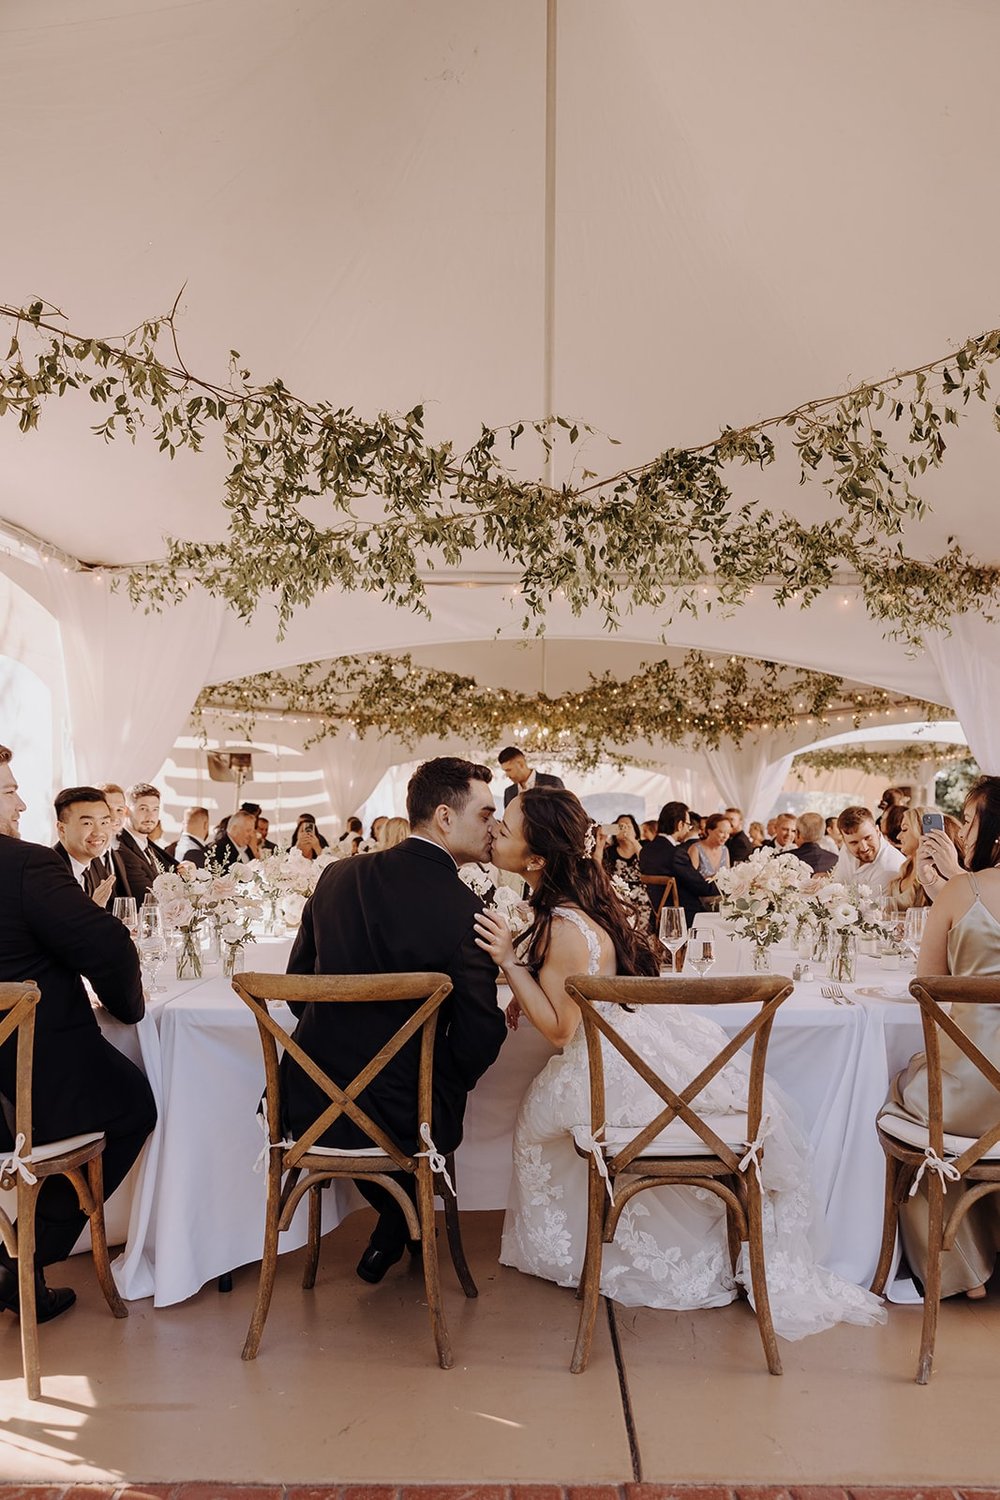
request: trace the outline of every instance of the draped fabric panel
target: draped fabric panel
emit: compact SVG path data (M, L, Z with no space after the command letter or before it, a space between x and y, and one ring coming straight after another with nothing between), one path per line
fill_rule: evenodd
M928 651L938 670L971 749L982 771L990 775L1000 774L1000 716L996 710L1000 700L1000 627L973 615L964 615L951 620L951 635L929 631L925 639Z
M46 563L54 615L58 621L64 654L69 725L79 784L114 780L124 786L156 776L186 724L218 640L225 604L199 590L162 613L136 611L124 590L113 591L100 574L68 572L52 561Z
M348 817L358 813L378 785L386 771L401 759L402 752L398 741L391 737L359 736L352 731L343 731L320 741L316 747L335 824L343 828Z
M718 749L705 751L705 758L710 773L728 804L742 809L744 823L767 819L790 774L793 758L792 754L776 755L777 747L772 741L753 741L738 747L732 744L721 744Z

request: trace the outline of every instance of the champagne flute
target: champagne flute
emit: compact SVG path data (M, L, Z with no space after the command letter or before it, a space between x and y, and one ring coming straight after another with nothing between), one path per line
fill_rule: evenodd
M167 956L167 945L159 906L149 902L143 905L139 913L138 922L139 927L137 944L142 972L147 981L146 990L149 995L166 992L164 986L159 986L156 981L160 969Z
M112 910L114 916L125 925L134 942L138 931L138 919L136 905L134 897L115 897Z
M702 930L689 943L686 958L686 965L690 965L700 977L703 977L715 962L715 944L713 936Z
M915 963L918 957L924 929L927 912L927 907L910 907L905 913L903 932L903 946L912 957Z
M659 917L659 937L661 944L670 952L670 969L662 972L674 973L676 966L676 953L687 940L687 926L685 913L682 908L664 904Z

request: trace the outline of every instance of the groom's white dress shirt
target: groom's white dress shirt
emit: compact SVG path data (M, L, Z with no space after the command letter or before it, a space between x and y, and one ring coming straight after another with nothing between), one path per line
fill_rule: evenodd
M883 893L891 881L898 873L905 860L904 856L888 842L884 836L880 836L880 846L875 860L867 864L860 863L846 847L841 849L837 863L832 872L832 879L839 882L868 884L876 893Z

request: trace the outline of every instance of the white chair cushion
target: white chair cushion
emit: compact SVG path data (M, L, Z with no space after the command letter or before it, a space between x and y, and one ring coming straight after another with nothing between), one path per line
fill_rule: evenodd
M930 1135L928 1127L913 1119L901 1117L891 1113L886 1113L878 1117L878 1124L884 1132L904 1142L922 1150L930 1146ZM978 1138L946 1133L942 1136L944 1148L951 1155L958 1156L973 1145ZM1000 1142L984 1154L981 1160L1000 1160Z
M72 1152L89 1144L103 1140L104 1136L103 1131L77 1135L57 1141L34 1146L30 1157L24 1158L28 1163L40 1163L61 1155Z
M341 1156L348 1157L384 1157L388 1158L388 1154L373 1144L370 1148L350 1148L326 1147L315 1145L309 1148L307 1155Z
M640 1156L714 1156L713 1149L682 1120L676 1119L641 1152ZM743 1112L723 1115L703 1115L703 1120L720 1139L734 1149L744 1149L748 1141L747 1114ZM607 1126L603 1132L603 1141L606 1155L612 1157L632 1141L641 1129L640 1125ZM578 1125L571 1128L574 1141L581 1150L590 1150L591 1126Z

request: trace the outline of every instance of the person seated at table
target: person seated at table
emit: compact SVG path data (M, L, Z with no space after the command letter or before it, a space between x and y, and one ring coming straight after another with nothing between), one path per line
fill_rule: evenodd
M896 849L900 849L900 834L908 809L899 804L893 804L884 813L879 823L881 831L889 843Z
M497 1056L506 1035L506 1018L497 1003L495 966L476 944L472 923L483 902L458 876L459 864L489 862L496 817L489 770L457 757L441 757L419 765L407 787L407 810L413 833L405 842L370 857L338 860L323 872L306 906L288 965L290 974L388 974L411 971L444 972L454 987L442 1006L435 1040L432 1135L436 1148L446 1156L460 1144L468 1094ZM374 1002L361 1005L292 1005L299 1019L295 1039L336 1084L345 1087L382 1049L416 1006L415 1002ZM360 1100L370 1117L407 1152L425 1149L417 1135L418 1039L412 1040L373 1081ZM379 1212L379 1220L356 1270L360 1279L376 1284L402 1255L408 1238L405 1216L395 1199L379 1185L358 1180L358 1189ZM330 1101L286 1053L281 1062L282 1091L287 1126L299 1135ZM343 1115L318 1142L350 1149L370 1146L370 1139ZM401 1173L399 1183L412 1194L414 1177Z
M877 823L884 833L886 832L886 818L892 807L903 809L909 806L912 794L912 789L907 787L887 787L879 800Z
M793 852L817 874L825 874L831 871L837 863L837 856L820 846L819 841L823 834L824 822L821 814L808 812L800 815L796 821L797 842Z
M602 863L615 892L634 914L635 921L641 930L648 930L653 915L648 891L642 881L639 861L642 847L637 820L631 814L622 814L615 821L616 833L609 838L603 850Z
M158 874L175 869L176 861L153 839L154 831L160 826L160 795L157 789L149 783L139 782L129 787L125 795L128 812L128 823L120 831L118 851L124 864L130 890L138 905L142 903Z
M845 808L838 817L838 824L844 843L833 871L833 879L848 884L859 882L866 884L877 894L882 894L891 880L897 875L904 861L902 853L892 847L877 828L871 811L865 807L857 805Z
M494 842L493 859L502 868L523 872L531 890L531 926L515 947L510 928L496 912L485 910L475 918L480 945L501 969L524 1016L561 1052L550 1060L527 1090L518 1113L513 1146L514 1171L499 1257L502 1263L569 1288L578 1284L583 1264L587 1225L588 1167L574 1145L573 1127L590 1120L589 1065L580 1010L565 990L571 974L655 976L659 969L648 938L629 926L606 878L589 853L590 817L574 793L536 788L509 804ZM679 1187L647 1191L623 1212L614 1241L604 1247L601 1290L623 1305L679 1309L726 1306L738 1295L729 1257L724 1206L715 1197ZM845 1320L868 1325L885 1320L879 1299L819 1266L810 1244L809 1144L792 1123L777 1089L766 1086L768 1129L763 1165L765 1250L782 1268L770 1278L770 1302L776 1333L793 1340ZM675 1091L681 1091L726 1046L727 1036L719 1025L685 1007L645 1006L630 1010L608 1002L599 1007L636 1053ZM638 1074L623 1065L605 1068L606 1121L638 1127L663 1106ZM700 1099L716 1114L742 1114L748 1106L749 1060L738 1053Z
M836 816L829 816L825 822L825 832L819 841L822 847L838 856L843 844L843 836L840 831Z
M901 813L899 846L905 861L896 877L892 879L886 888L886 898L892 900L897 911L932 905L933 899L931 892L922 882L917 866L917 858L923 838L922 825L923 814L937 810L925 807L890 809L886 821L896 809ZM949 862L949 877L961 872L961 826L957 819L946 813L943 817L945 826L944 837L950 842L954 851L954 860ZM942 889L944 883L932 862L927 878L931 888Z
M379 847L379 833L389 819L386 815L380 815L372 820L367 842L372 850Z
M58 837L55 850L66 862L80 887L101 906L107 906L115 885L115 873L106 874L102 861L109 844L112 820L110 810L102 793L92 786L61 789L55 798L54 807Z
M338 844L342 846L354 846L352 852L356 852L357 845L363 840L363 824L358 816L352 816L347 819L345 830L339 837Z
M748 827L748 836L753 850L759 848L765 843L765 827L760 821L752 820Z
M741 809L736 807L730 807L724 810L731 827L731 832L726 846L729 857L730 865L745 862L749 857L754 847L743 827L743 814Z
M678 901L684 910L689 927L697 912L705 909L704 900L718 898L719 892L714 882L707 879L693 866L683 842L690 830L690 811L683 802L673 801L666 804L660 809L657 838L644 845L640 852L639 867L642 874L656 876L671 876L677 881Z
M966 870L941 883L927 917L917 964L917 975L1000 975L1000 777L982 776L972 785L964 803L961 836ZM975 1203L961 1221L953 1248L942 1253L942 1297L964 1292L975 1298L982 1297L994 1268L1000 1237L1000 1202L992 1194ZM998 1121L998 1093L947 1036L939 1031L944 1131L974 1138ZM929 1116L926 1057L918 1052L892 1083L885 1111L926 1124ZM994 1066L1000 1067L1000 1006L952 1004L951 1017ZM924 1180L916 1193L900 1206L900 1228L906 1257L915 1276L922 1282L926 1268L928 1205ZM947 1183L946 1210L952 1213L958 1196L971 1190L963 1184ZM936 842L950 845L941 862L949 864L956 851L945 836L938 834Z
M402 843L412 835L409 822L406 818L398 817L386 817L381 820L381 825L377 838L377 851L391 849Z
M701 838L687 844L687 852L693 867L708 880L714 880L720 869L729 869L730 859L726 845L731 832L731 824L725 813L713 813L703 820L703 833Z
M193 807L186 810L184 817L184 831L178 840L173 852L178 864L182 861L193 864L198 868L204 868L208 854L208 839L210 828L209 811L203 807Z
M797 841L797 819L795 814L791 812L782 812L773 821L774 834L765 841L767 847L773 847L778 853L795 853ZM772 824L770 821L767 827L771 828Z
M0 982L36 981L41 995L35 1011L32 1086L32 1138L39 1145L101 1130L107 1138L102 1160L105 1199L125 1179L155 1123L157 1110L145 1075L103 1036L80 975L86 975L101 1003L122 1023L137 1024L145 1011L137 954L125 926L87 896L65 860L53 851L20 839L19 818L26 805L19 796L9 749L0 745L0 931ZM48 1288L43 1271L68 1257L87 1221L68 1177L56 1175L43 1183L37 1198L35 1224L35 1299L37 1320L44 1323L68 1309L76 1299L72 1288ZM11 1127L16 1089L17 1042L13 1036L0 1048L0 1157L15 1145ZM20 1309L16 1261L0 1245L0 1309L18 1314Z
M251 863L258 856L256 815L241 808L229 817L225 834L212 846L211 861L220 869L225 871L236 865Z
M316 859L328 844L324 837L320 833L314 819L309 815L302 815L299 820L293 833L288 852L296 851L310 861Z
M657 824L656 820L645 820L640 825L640 839L642 843L650 842L657 837Z
M256 818L256 824L258 851L260 856L277 852L277 845L268 838L270 824L268 818L260 813Z

